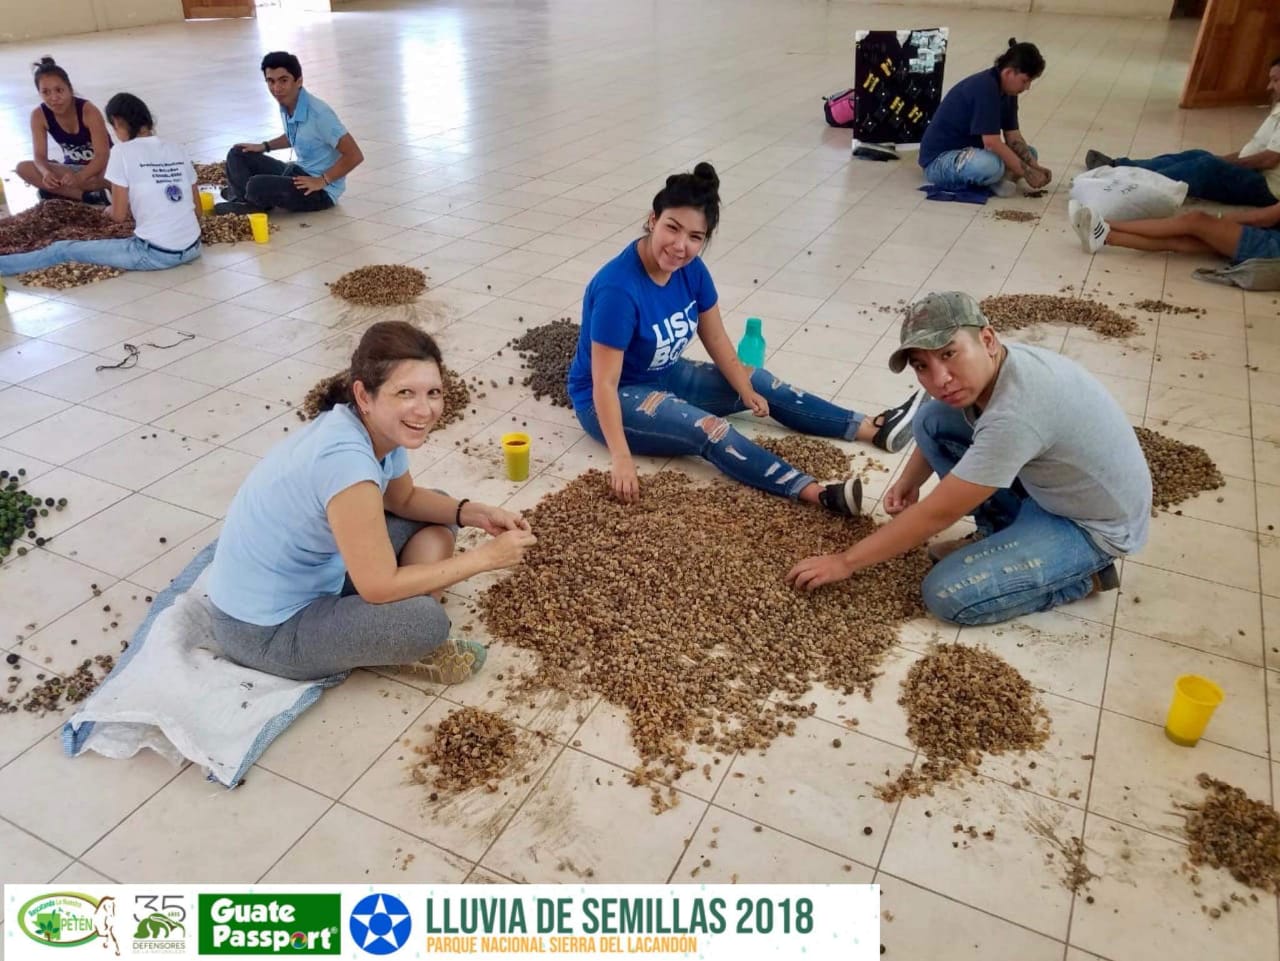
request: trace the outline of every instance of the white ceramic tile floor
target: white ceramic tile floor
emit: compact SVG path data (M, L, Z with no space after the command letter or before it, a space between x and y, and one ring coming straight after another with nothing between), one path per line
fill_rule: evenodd
M559 880L684 880L706 858L700 881L878 881L884 885L884 941L894 956L1131 961L1227 956L1280 960L1276 899L1209 921L1177 873L1186 852L1172 811L1205 768L1271 801L1280 764L1270 733L1280 729L1280 538L1280 313L1273 298L1193 284L1194 258L1079 252L1065 226L1065 190L1013 204L1043 215L1037 224L997 223L988 208L924 203L914 162L879 165L850 160L848 135L822 126L816 96L848 79L853 30L927 20L950 25L949 80L981 67L1009 33L1007 14L751 0L656 8L602 0L582 19L573 0L444 8L361 0L332 15L184 24L58 39L55 53L95 101L128 87L150 102L165 130L203 160L279 121L252 67L265 45L299 52L310 88L336 106L368 156L335 212L282 218L268 246L213 247L190 266L61 292L12 288L0 308L0 468L23 467L74 499L49 549L3 565L0 647L24 658L24 672L70 670L73 635L86 653L112 649L139 624L146 602L215 534L237 482L283 433L310 381L340 366L352 334L373 318L336 307L323 287L353 264L404 260L428 270L434 294L417 315L438 333L452 367L486 377L515 374L514 358L494 356L516 332L558 316L578 316L584 282L634 234L662 177L706 157L719 166L727 205L708 257L732 334L759 313L776 367L809 387L862 408L897 401L911 385L882 367L897 334L892 306L938 284L963 284L973 292L1056 292L1069 283L1114 303L1156 296L1208 309L1204 317L1153 315L1127 346L1057 329L1026 330L1020 339L1063 350L1103 378L1135 420L1206 447L1227 475L1227 487L1155 520L1151 546L1125 566L1123 593L996 627L959 631L923 620L906 627L869 701L816 690L817 715L765 754L726 758L712 776L681 784L681 805L654 821L645 794L624 785L634 754L619 716L606 703L514 702L504 681L441 692L408 674L363 672L326 698L265 755L243 790L227 794L149 754L127 761L62 758L54 733L60 717L0 716L0 845L4 879L313 881L343 876L426 881ZM1016 33L1041 44L1050 66L1022 107L1024 131L1066 180L1090 146L1137 155L1192 145L1231 150L1259 120L1254 109L1182 112L1175 106L1195 36L1192 23L1021 16ZM973 783L887 807L866 788L883 770L912 761L895 686L931 638L989 644L1043 688L1055 731L1033 772L1022 758L994 759ZM420 481L524 508L603 457L568 414L503 383L480 412L413 455ZM523 781L500 794L429 803L406 773L421 728L461 702L502 710L548 740ZM1158 726L1174 672L1208 670L1227 686L1229 702L1194 753L1170 746ZM492 458L455 449L454 439L491 440L511 416L538 426L538 473L522 486L497 477ZM17 68L0 76L0 168L22 159L32 92ZM1086 838L1094 902L1063 889L1047 856L1056 841L1027 823ZM122 357L122 342L172 344L182 332L198 336L168 350L147 347L133 370L94 370ZM995 840L952 848L954 820L998 828ZM48 51L44 42L5 48L19 64ZM491 672L527 657L497 644ZM9 177L9 203L21 208L34 199ZM96 582L114 613L89 601ZM654 459L643 471L682 466Z

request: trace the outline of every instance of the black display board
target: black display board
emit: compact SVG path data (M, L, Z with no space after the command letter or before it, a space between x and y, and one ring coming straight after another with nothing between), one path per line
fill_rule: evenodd
M941 100L948 28L891 31L858 31L855 37L855 93L854 148L860 142L876 144L918 145Z

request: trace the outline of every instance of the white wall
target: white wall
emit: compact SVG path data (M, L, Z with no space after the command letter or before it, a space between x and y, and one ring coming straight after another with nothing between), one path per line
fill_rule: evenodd
M82 33L183 20L182 0L0 0L0 42L28 40L42 37Z

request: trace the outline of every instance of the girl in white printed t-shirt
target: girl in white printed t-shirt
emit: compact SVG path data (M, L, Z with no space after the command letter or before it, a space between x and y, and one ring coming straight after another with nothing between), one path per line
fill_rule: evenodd
M116 223L135 220L135 235L130 238L56 242L33 252L0 256L0 275L10 275L70 262L104 265L127 270L159 270L177 266L200 257L199 197L195 189L196 173L183 147L154 135L152 114L140 98L124 92L111 97L104 112L118 140L111 152L104 178L111 184L112 203L105 213Z

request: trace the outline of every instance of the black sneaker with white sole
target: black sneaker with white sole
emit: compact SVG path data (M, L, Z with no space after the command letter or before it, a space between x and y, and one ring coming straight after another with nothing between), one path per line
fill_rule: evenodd
M855 477L847 480L830 483L825 485L819 495L819 503L830 512L846 517L858 517L861 513L862 487L860 479Z
M890 453L897 453L905 447L912 437L912 421L925 397L924 391L916 391L901 405L884 411L878 416L879 426L872 440L874 445Z
M1086 152L1085 161L1085 165L1086 169L1091 171L1100 167L1113 165L1113 158L1096 150L1090 149Z
M262 212L263 208L245 202L237 201L225 201L214 204L213 213L220 215L231 214L247 215L253 213Z

